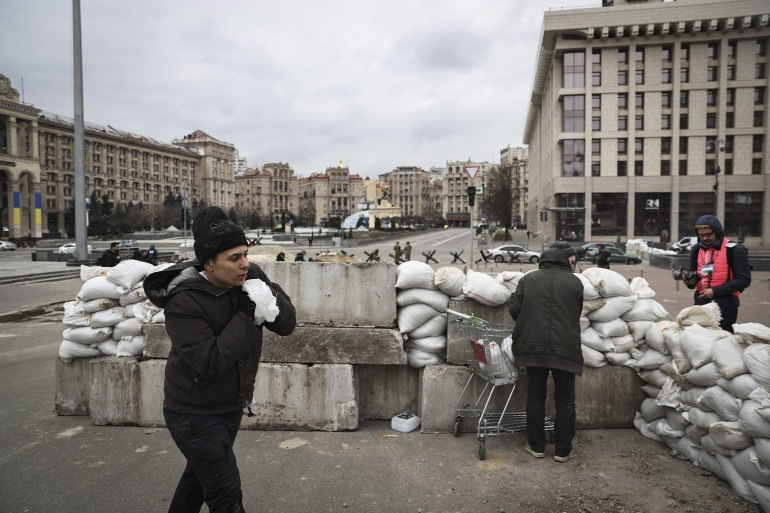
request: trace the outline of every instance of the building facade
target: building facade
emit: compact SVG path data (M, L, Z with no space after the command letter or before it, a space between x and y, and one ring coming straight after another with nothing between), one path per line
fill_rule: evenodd
M529 198L526 217L537 230L552 239L574 231L578 239L597 240L620 237L668 242L692 233L695 220L702 214L717 214L729 235L755 245L767 245L770 240L768 197L770 190L768 136L768 98L770 67L768 60L770 3L760 0L680 0L673 2L605 2L606 7L545 12L524 141L529 147Z
M443 180L443 208L444 216L449 226L462 227L469 227L470 222L476 225L486 221L486 217L480 205L484 186L484 176L494 165L487 162L476 162L469 161L459 161L447 162ZM469 206L469 194L467 189L471 186L475 186L476 192L471 220L471 210ZM465 168L479 168L472 181Z
M261 168L247 168L242 175L236 175L234 180L236 211L246 225L252 228L258 227L250 221L253 214L259 215L259 226L268 227L280 224L282 217L292 223L302 223L303 219L297 219L294 217L302 213L297 211L299 203L297 200L298 180L292 167L288 163L267 163Z
M510 146L500 151L500 165L503 169L507 168L511 168L513 205L512 222L511 226L516 227L527 225L527 205L529 201L528 190L528 148L522 147L511 148Z
M338 167L329 167L322 173L312 173L309 177L299 178L297 187L299 211L302 217L311 221L306 224L317 225L328 225L332 218L337 218L341 221L356 211L360 202L365 196L363 179L357 174L351 174L349 168L340 161Z

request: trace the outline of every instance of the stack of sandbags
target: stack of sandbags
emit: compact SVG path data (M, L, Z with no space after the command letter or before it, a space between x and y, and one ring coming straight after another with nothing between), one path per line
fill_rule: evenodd
M69 362L74 358L106 355L119 356L140 356L145 348L145 338L142 324L149 322L164 322L162 311L153 305L146 299L142 285L143 280L150 271L161 268L139 260L127 260L111 268L81 266L81 278L85 281L74 301L65 303L63 322L67 327L63 333L63 339L58 353L63 362Z
M399 265L397 269L396 293L397 309L397 320L399 332L405 336L405 348L409 365L416 368L443 363L446 358L446 332L447 320L445 311L448 305L450 295L438 288L434 282L436 274L430 265L416 261L408 261ZM455 286L458 277L442 273L442 279L448 287Z
M756 323L734 324L735 335L719 329L720 314L717 304L688 307L677 316L677 322L655 323L648 332L647 342L649 347L636 362L640 377L647 383L642 388L649 397L643 401L634 423L643 435L665 443L678 455L728 481L737 495L761 506L764 511L770 511L770 328Z

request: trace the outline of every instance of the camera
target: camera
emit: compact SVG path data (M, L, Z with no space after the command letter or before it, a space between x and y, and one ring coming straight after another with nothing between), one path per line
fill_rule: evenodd
M687 287L691 289L694 288L701 279L701 275L696 272L685 270L684 271L684 267L680 267L679 269L674 271L673 276L674 280L679 281L685 281Z

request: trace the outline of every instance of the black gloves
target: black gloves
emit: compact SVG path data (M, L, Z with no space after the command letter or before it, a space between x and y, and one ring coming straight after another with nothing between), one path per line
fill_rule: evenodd
M256 305L249 296L246 291L242 290L239 295L239 304L238 309L245 314L253 321L255 312Z

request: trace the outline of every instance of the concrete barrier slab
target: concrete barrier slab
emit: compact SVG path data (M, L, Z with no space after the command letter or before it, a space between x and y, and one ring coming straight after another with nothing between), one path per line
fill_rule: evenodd
M358 376L359 396L359 417L363 420L378 420L389 419L401 413L406 412L417 414L420 370L406 365L356 365L354 369Z
M94 425L138 425L141 399L141 387L139 363L135 357L105 357L91 359L91 373L92 377L90 391L90 415Z
M64 363L58 356L55 363L55 410L57 415L66 416L84 416L90 414L89 398L90 394L91 369L90 358L75 358L69 363Z

